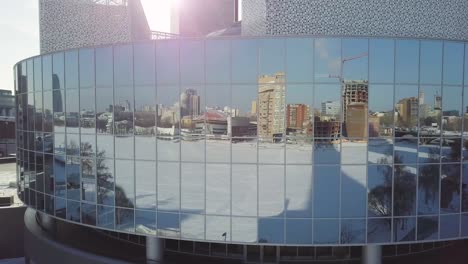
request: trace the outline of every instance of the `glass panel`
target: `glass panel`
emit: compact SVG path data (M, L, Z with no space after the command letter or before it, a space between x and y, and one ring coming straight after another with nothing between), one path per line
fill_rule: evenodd
M158 42L156 46L156 58L157 80L157 84L179 84L179 41L175 40L163 40Z
M313 39L307 38L303 39L287 38L286 41L286 54L287 80L289 83L296 82L313 82L313 72L314 50L314 46Z
M268 218L260 218L258 221L258 242L261 243L284 243L284 219Z
M390 242L391 240L391 231L392 219L390 218L383 218L381 219L368 219L367 226L367 242L370 243L381 243Z
M366 164L367 162L366 153L367 155L367 143L365 139L348 139L348 141L342 141L342 145L341 151L342 149L341 155L342 153L341 162L343 164Z
M144 86L148 85L150 86L154 86L156 77L155 74L155 48L154 43L150 42L151 43L135 43L133 48L134 58L134 80L135 86ZM154 97L150 97L149 99L154 101Z
M371 85L369 88L369 115L368 119L369 127L369 137L389 137L393 136L394 118L394 111L393 113L394 105L393 99L394 97L394 86L390 85Z
M446 41L444 43L444 61L443 74L444 72L443 80L444 84L455 85L461 85L463 80L463 67L464 47L463 43L450 42Z
M440 138L427 138L421 137L419 138L419 142L418 157L419 163L440 163Z
M314 153L313 155L315 164L340 164L340 153L341 149L340 140L336 140L332 138L315 138L314 149Z
M418 214L422 215L439 214L439 185L440 165L424 165L419 167L418 188Z
M459 236L460 221L460 217L459 213L454 215L444 215L440 216L440 239L455 238Z
M62 53L57 53L53 54L53 63L52 82L52 86L54 90L60 89L64 89L64 54Z
M92 88L95 86L94 73L95 69L94 68L95 61L94 60L94 49L80 49L79 52L79 85L81 90L83 89Z
M80 109L79 111L79 93L77 89L73 90L67 90L66 95L66 129L67 133L79 133Z
M397 40L396 43L395 68L396 70L395 75L395 79L397 83L417 83L419 78L418 72L419 72L418 65L419 67L419 41L411 40Z
M342 77L339 75L343 73L341 68L342 64L341 53L341 39L316 39L315 42L314 59L315 57L315 82L324 82L331 83L329 82L339 83Z
M420 84L440 84L442 79L442 41L421 41L420 76Z
M311 220L295 219L286 219L286 243L289 244L311 244L312 242L312 222Z
M44 181L45 193L50 194L54 194L54 170L53 172L54 166L54 156L52 155L44 155Z
M315 90L314 101L314 105L316 108L321 107L318 109L314 110L314 136L317 138L331 138L336 139L340 137L341 135L342 110L341 105L341 87L337 85L316 85Z
M205 160L205 139L203 126L204 122L204 115L203 110L205 107L204 87L193 87L185 89L181 94L180 97L181 125L181 159L185 161L196 161L200 162ZM202 127L199 126L201 122Z
M113 131L113 90L109 89L96 89L96 116L97 114L96 127L97 133L104 134L111 134Z
M46 55L42 57L42 74L43 86L43 90L52 90L53 87L52 86L53 80L52 82L53 77L52 72L52 56L50 55Z
M340 203L339 199L340 185L340 166L314 166L314 195L313 199L314 203L313 209L315 218L322 218L339 217L339 209Z
M82 159L81 162L81 177L82 175L81 182L81 195L82 195L81 199L87 201L92 202L96 202L96 163L94 159Z
M78 202L67 200L67 212L66 219L75 222L80 222L81 213L80 212L80 202Z
M78 200L79 202L80 198L80 161L79 157L67 157L66 170L67 180L66 178L67 184L66 182L67 190L67 199Z
M244 242L255 243L257 240L257 235L258 225L257 220L256 218L238 217L232 217L232 241L235 242Z
M158 210L178 211L180 208L180 163L176 162L158 162L157 172L158 178L158 187L157 191L158 199Z
M136 210L135 213L135 229L136 233L143 234L156 235L156 229L157 231L156 222L156 213L153 211L144 211Z
M396 138L395 140L394 155L394 163L398 164L403 163L411 163L415 164L417 162L418 156L417 149L418 151L418 141L415 137L414 139L410 136L409 136L405 138Z
M205 217L204 215L182 214L181 215L181 237L184 238L200 239L204 239L205 235Z
M343 80L363 80L368 81L368 51L369 53L368 40L366 39L342 39L342 51L343 61L342 68Z
M342 166L341 169L342 176L341 183L341 217L366 217L366 166Z
M95 95L95 89L80 89L80 106L79 110L80 118L81 133L83 134L87 133L92 134L96 133L96 118ZM99 121L103 122L103 126L107 125L107 121L110 119L109 116L101 115Z
M97 181L97 200L98 204L110 205L114 206L114 160L97 159L96 161Z
M424 94L418 94L418 86L403 86L399 85L395 87L395 137L402 137L408 135L416 136L417 134L418 110L420 106L419 101L419 96L424 96Z
M268 164L284 164L285 160L284 153L285 155L285 149L284 141L282 137L275 138L263 138L259 139L258 147L259 151L259 163Z
M369 139L368 148L368 162L374 164L389 164L393 163L393 140L391 139L375 138L377 139Z
M369 45L369 67L370 81L374 83L394 83L394 63L395 49L394 45L395 41L388 39L371 39Z
M231 185L231 173L229 164L206 164L206 214L226 215L230 215L231 201L230 189Z
M134 161L124 160L116 160L115 163L115 198L116 206L123 207L134 208L135 200L135 192Z
M96 224L96 205L92 204L82 203L81 206L81 222L84 224L95 226Z
M268 75L272 75L282 73L284 74L285 68L285 43L284 39L261 39L259 45L259 76Z
M313 120L312 122L313 114L313 99L313 85L293 85L291 84L287 86L286 93L286 133L288 136L286 140L286 163L295 163L308 164L312 163L312 147L311 143L313 134Z
M79 78L78 73L78 52L77 50L73 50L65 53L65 79L66 77L65 88L68 89L78 89Z
M195 84L204 83L205 79L204 64L204 41L198 40L186 40L180 42L180 76L182 84Z
M172 86L157 86L157 131L158 139L157 146L158 152L157 154L158 160L166 160L170 161L172 160L176 161L180 160L179 124L180 118L179 95L179 88Z
M249 127L249 119L236 116L234 111L230 108L231 104L231 91L230 86L222 85L214 85L210 86L206 86L206 105L205 112L195 124L196 129L203 131L202 133L206 134L206 158L207 162L229 162L231 153L230 138L229 138L233 133L237 133L236 129L245 129Z
M232 117L242 117L243 119L239 118L238 120L240 121L244 119L246 124L247 128L236 128L236 131L232 131L232 136L234 137L255 136L257 131L256 126L250 127L250 122L256 120L258 110L259 110L257 99L259 88L257 85L233 85L232 88L232 94L231 101L232 105L231 114ZM246 123L249 122L249 125ZM283 81L283 79L279 81ZM248 131L253 130L255 131Z
M95 53L96 72L95 76L96 80L96 89L109 88L113 89L113 60L112 47L103 47L101 48L96 48ZM106 105L107 108L110 105Z
M284 191L285 177L284 179L285 170L284 166L270 165L259 165L259 177L258 181L259 187L259 195L258 193L259 201L259 210L258 215L264 217L280 217L283 215L285 204L285 195Z
M417 170L416 166L406 165L394 165L394 183L393 206L393 216L402 216L415 215L416 205L416 178Z
M468 214L462 214L461 217L461 233L460 235L464 237L468 236Z
M342 219L341 222L340 243L342 244L365 243L366 237L366 220L364 219Z
M205 41L206 77L206 83L229 83L230 81L231 62L230 59L230 40L209 40Z
M113 158L114 156L114 137L110 135L97 135L96 154L97 158Z
M81 134L81 138L80 136L81 142L80 146L81 152L81 156L90 157L94 157L96 154L96 137L95 135L91 135Z
M54 171L55 196L66 198L66 176L65 163L66 161L64 156L60 156L56 155L54 157L54 167L53 171Z
M316 219L318 220L314 220L314 231L313 229L314 237L314 244L338 244L340 234L339 229L339 220L335 219L320 220Z
M44 91L43 94L43 105L44 109L43 120L43 131L48 132L52 132L53 130L53 96L52 91Z
M97 206L97 226L109 229L113 229L115 228L114 221L114 207L101 206Z
M368 166L368 217L387 217L392 215L392 181L393 171L392 166L388 165L378 165L376 166Z
M42 91L38 92L36 92L34 98L35 102L34 103L35 107L34 126L35 131L43 131L42 123L43 121L43 100ZM7 113L6 113L7 115L9 114Z
M199 214L204 212L205 202L205 165L197 163L182 163L181 168L181 210L188 213L197 213Z
M461 173L459 164L444 164L441 168L440 184L441 188L440 203L441 210L440 213L455 213L460 212L460 173Z
M394 218L393 221L393 242L413 241L417 238L415 237L416 231L416 218L410 217L412 218Z
M442 103L443 107L442 116L442 127L443 129L442 134L445 136L461 136L461 131L462 121L461 116L463 112L462 105L462 87L450 87L444 86L443 89Z
M61 90L57 90L53 91L53 108L54 114L53 112L54 122L54 132L65 132L65 91Z
M158 212L157 215L157 220L158 234L159 236L170 237L179 237L180 233L180 218L179 214L165 213Z
M147 161L136 161L135 168L136 199L136 208L147 209L155 209L157 200L156 191L156 163Z
M418 217L417 220L417 240L433 240L438 239L438 217L436 216L431 216L427 217Z
M313 183L312 166L297 166L287 165L286 168L286 202L286 212L288 218L308 218L312 217L313 186L314 182ZM272 189L278 188L277 186ZM290 239L287 237L288 241Z
M258 65L258 40L231 40L231 47L232 69L231 77L233 83L256 83L258 76L257 70L258 71L257 65Z
M419 96L419 120L421 129L420 132L420 136L436 135L440 135L441 123L442 97L441 87L429 86L420 87Z
M72 156L79 156L80 154L79 138L79 134L67 134L66 138L67 140L66 150L66 154Z
M41 57L37 57L33 59L34 75L34 89L36 93L38 92L42 92L43 88L42 79L42 64Z
M208 240L225 241L230 241L231 239L230 228L230 218L228 217L216 216L206 216L206 239Z
M115 219L116 229L129 232L135 232L134 219L135 218L134 214L134 210L130 209L115 208Z
M464 163L462 169L462 208L462 212L468 212L468 164L466 163Z
M232 205L236 205L232 209L232 215L238 215L257 216L257 165L233 164L232 167Z
M59 218L66 219L66 201L65 199L57 198L56 196L55 201L55 216Z
M257 154L258 150L257 139L255 138L248 138L242 137L244 138L232 138L232 146L231 144L232 152L232 162L235 163L257 163L257 159L258 155Z
M34 126L35 122L35 103L34 92L30 92L32 93L28 93L28 103L27 114L28 116L26 122L27 126L27 130L33 131L35 130Z

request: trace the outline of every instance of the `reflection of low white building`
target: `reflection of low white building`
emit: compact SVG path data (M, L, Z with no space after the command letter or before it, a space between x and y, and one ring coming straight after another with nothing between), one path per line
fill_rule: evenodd
M174 126L173 126L169 128L156 127L157 135L162 136L169 136L171 137L179 135L179 129Z
M228 128L228 116L224 113L220 111L216 110L207 110L204 114L197 117L193 121L195 124L195 129L198 134L204 133L207 135L226 135Z

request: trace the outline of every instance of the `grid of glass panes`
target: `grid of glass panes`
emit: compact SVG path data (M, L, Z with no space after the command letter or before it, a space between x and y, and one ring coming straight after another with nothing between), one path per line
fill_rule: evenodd
M25 60L14 67L17 101L18 175L20 196L30 206L67 220L118 231L200 240L253 243L293 244L355 244L447 239L468 235L468 162L465 115L467 107L468 46L461 42L425 40L326 38L240 39L172 40L66 51Z

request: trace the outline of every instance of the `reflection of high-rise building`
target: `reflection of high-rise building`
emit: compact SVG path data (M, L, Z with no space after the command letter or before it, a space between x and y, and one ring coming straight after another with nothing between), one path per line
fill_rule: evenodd
M194 117L200 114L200 96L197 95L197 91L193 89L186 89L181 95L180 97L181 117L189 116L193 118Z
M346 128L347 136L351 138L366 138L368 134L367 120L368 114L367 115L368 108L367 103L350 103L347 105L346 118L345 116L346 122Z
M321 117L315 117L314 124L314 136L318 141L323 140L319 138L323 138L324 141L335 140L339 138L341 134L341 122L339 121L324 121L319 118Z
M304 104L288 104L286 110L286 115L287 129L296 130L302 130L306 124L308 120L309 110L309 106Z
M418 98L414 97L410 97L408 98L404 98L399 101L396 105L396 106L400 121L407 124L408 125L415 125L416 119L417 121L418 108L419 104L418 102Z
M327 101L321 103L321 114L324 115L339 115L340 111L340 102L338 101Z
M258 105L257 109L258 113L258 135L264 137L275 137L283 134L284 130L285 96L285 76L283 72L272 75L264 75L258 78Z
M424 95L425 95L423 91L420 91L419 94L419 104L422 105L424 104Z

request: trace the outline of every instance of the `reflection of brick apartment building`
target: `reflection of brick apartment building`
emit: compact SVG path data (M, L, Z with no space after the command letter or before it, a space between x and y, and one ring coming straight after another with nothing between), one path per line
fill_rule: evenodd
M308 105L302 104L288 104L286 108L286 115L287 129L290 130L299 131L304 129L308 122L308 117L310 109Z
M321 118L316 116L314 120L314 137L317 138L328 138L327 140L333 139L337 139L340 137L341 133L340 129L341 127L341 122L339 121L323 121L319 119Z
M399 101L396 105L396 109L398 113L398 117L400 122L407 125L415 125L417 120L418 108L419 105L417 97L411 97L407 98L404 98Z
M258 78L258 103L257 107L258 115L258 135L262 137L275 137L283 134L285 122L284 118L285 108L285 76L283 72L272 75L263 75Z
M347 136L351 138L366 138L368 134L367 120L368 114L367 115L368 108L367 103L350 103L347 105L346 118L345 116L346 124L346 128Z

